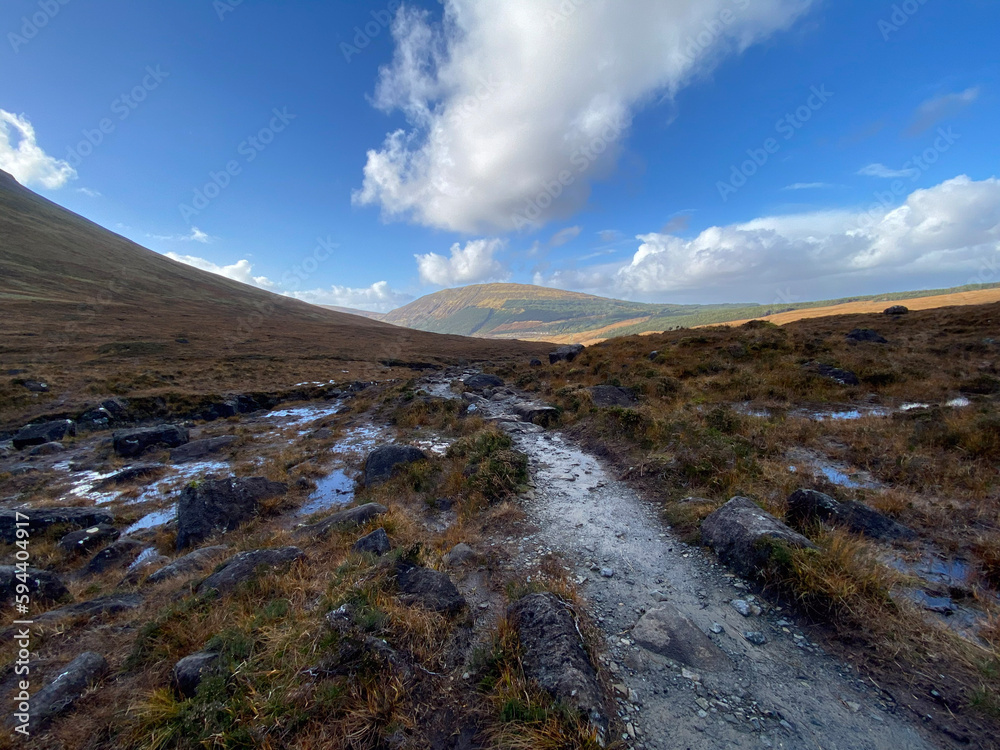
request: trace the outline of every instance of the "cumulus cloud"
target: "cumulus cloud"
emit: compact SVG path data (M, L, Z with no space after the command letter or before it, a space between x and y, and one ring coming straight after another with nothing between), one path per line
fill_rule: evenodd
M637 237L642 242L629 263L560 272L549 277L547 283L566 288L585 289L618 296L663 300L665 294L696 291L703 297L745 300L751 294L760 299L782 284L798 282L838 296L868 279L887 289L901 278L950 279L956 283L996 280L981 277L982 268L995 269L1000 256L1000 180L992 178L977 182L961 175L937 186L912 192L899 207L885 208L875 203L869 211L827 211L759 218L745 223L707 228L692 240L658 232Z
M57 189L63 187L69 181L77 178L77 172L68 162L51 157L38 145L35 131L29 120L23 115L17 115L0 109L0 168L9 173L19 182L26 186L36 185L49 189Z
M636 0L627 4L605 0L444 0L444 20L435 24L429 12L403 6L391 27L396 47L394 62L381 69L373 103L386 112L402 111L409 127L388 133L382 146L368 152L362 187L352 197L357 205L380 205L385 218L406 218L426 226L466 232L520 229L570 215L588 201L591 182L611 171L635 112L648 103L668 98L723 59L790 25L814 0Z
M909 136L916 136L925 132L940 122L958 114L978 99L980 92L980 87L971 87L961 92L944 94L924 101L916 110L913 121L906 133Z
M549 240L550 247L559 247L571 241L579 236L582 231L582 227L578 226L572 226L559 231Z
M379 281L366 288L354 288L336 285L326 288L294 292L289 293L289 296L314 304L344 307L375 312L386 312L406 304L413 300L413 296L391 289L387 281Z
M189 255L180 255L169 251L165 256L178 262L246 284L269 290L275 290L276 284L265 276L254 276L252 272L252 264L247 259L242 259L230 265L222 266L203 258Z
M495 238L470 241L463 247L457 242L451 248L449 258L433 252L416 257L421 282L441 286L452 286L465 284L504 281L510 277L509 272L500 261L493 256L506 246L505 241Z

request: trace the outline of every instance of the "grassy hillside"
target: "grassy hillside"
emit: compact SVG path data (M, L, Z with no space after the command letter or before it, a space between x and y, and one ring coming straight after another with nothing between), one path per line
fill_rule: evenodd
M440 365L461 360L496 360L544 353L544 346L431 335L324 309L251 287L169 260L68 211L20 186L12 177L0 171L0 293L5 317L0 332L0 421L18 419L88 398L169 391L210 392L288 387L299 382L389 377L393 371L407 372L410 364ZM33 394L20 385L26 379L49 382L49 394Z
M780 322L815 316L880 311L881 304L903 301L920 308L1000 301L1000 284L972 285L956 288L853 297L780 306L746 303L696 305L642 304L529 285L513 284L485 284L441 291L421 298L380 318L387 322L419 330L488 338L512 338L561 342L578 341L587 343L619 336L780 316ZM929 300L927 305L914 300Z

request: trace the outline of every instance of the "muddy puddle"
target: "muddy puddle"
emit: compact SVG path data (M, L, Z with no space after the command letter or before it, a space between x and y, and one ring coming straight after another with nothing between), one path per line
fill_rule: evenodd
M834 461L817 452L802 448L794 448L785 453L789 463L788 469L790 473L801 475L811 475L817 478L824 478L834 485L851 489L880 489L885 487L867 472L853 469L844 463Z

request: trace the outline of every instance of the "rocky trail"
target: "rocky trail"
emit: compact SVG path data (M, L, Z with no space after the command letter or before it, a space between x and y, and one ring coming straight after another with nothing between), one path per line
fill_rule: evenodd
M606 640L605 665L613 676L619 715L628 730L621 739L630 747L650 750L749 747L849 750L933 747L897 712L891 699L845 664L827 654L794 624L794 616L754 596L748 586L700 549L682 543L658 517L654 505L612 474L595 458L556 430L547 431L518 415L533 415L524 395L500 386L481 396L465 394L486 419L497 422L529 457L533 486L523 502L535 531L513 542L522 566L536 565L542 555L555 554L574 572L577 584ZM434 396L458 397L449 391L450 376L437 375L421 383Z

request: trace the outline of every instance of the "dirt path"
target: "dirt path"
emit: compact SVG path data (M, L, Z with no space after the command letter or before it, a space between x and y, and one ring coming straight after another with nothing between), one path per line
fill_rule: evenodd
M543 431L510 415L521 396L503 392L497 400L477 401L477 408L513 435L517 448L529 456L534 487L525 499L525 509L539 531L521 540L524 555L557 554L576 572L580 588L607 639L609 664L619 695L619 714L634 733L628 745L651 750L745 748L759 747L836 750L895 750L933 747L874 689L847 666L827 655L777 610L754 615L754 598L744 584L699 549L682 544L658 518L653 505L607 471L600 462L557 431ZM667 605L675 606L720 648L731 665L716 671L687 669L634 644L631 630L646 611ZM427 381L435 395L444 395L446 375ZM732 599L747 603L752 611L747 618L734 609ZM767 642L756 646L743 635L748 632L761 633Z

